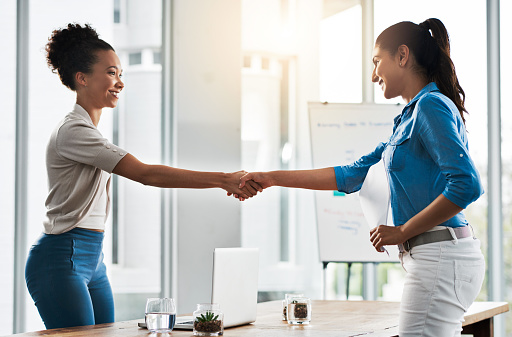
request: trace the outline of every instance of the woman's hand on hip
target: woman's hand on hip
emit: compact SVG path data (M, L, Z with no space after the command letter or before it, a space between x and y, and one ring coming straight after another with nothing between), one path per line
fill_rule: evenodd
M403 235L402 231L401 226L394 226L380 225L370 230L370 240L375 249L379 252L383 252L382 247L388 245L395 245L403 243L405 241Z

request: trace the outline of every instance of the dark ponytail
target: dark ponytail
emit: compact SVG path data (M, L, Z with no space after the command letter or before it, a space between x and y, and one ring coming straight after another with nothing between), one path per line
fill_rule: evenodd
M417 64L417 71L421 74L426 77L429 82L435 82L441 92L454 102L464 123L465 123L464 113L468 113L465 107L465 94L458 81L454 65L450 57L450 46L448 33L443 23L439 19L431 18L426 20L418 25L411 22L401 22L389 27L380 34L376 41L376 45L389 52L394 56L400 45L407 45L414 56Z
M112 46L100 38L97 33L90 25L86 24L83 27L79 24L73 24L69 23L66 28L54 30L45 48L47 63L53 72L57 72L63 84L73 91L76 90L75 80L74 77L77 72L90 73L93 65L97 62L96 52L100 50L114 50Z

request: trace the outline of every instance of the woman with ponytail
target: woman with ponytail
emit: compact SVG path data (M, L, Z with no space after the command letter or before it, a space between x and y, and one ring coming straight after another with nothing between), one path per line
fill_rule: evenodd
M27 286L47 329L108 323L114 321L114 301L103 258L102 247L106 220L109 212L109 196L110 174L114 173L143 184L165 188L222 188L230 195L235 194L242 200L253 196L262 188L255 184L240 189L239 180L245 171L231 173L190 171L161 165L148 165L139 161L132 155L104 138L97 128L104 107L115 108L124 86L120 61L113 48L98 36L95 30L88 25L68 24L66 28L53 31L46 48L48 66L58 74L62 83L76 94L76 103L72 109L57 126L51 135L47 146L46 157L49 191L46 203L47 212L44 222L44 233L32 247L27 260L25 274Z
M466 111L464 105L465 95L458 81L450 55L449 38L445 27L439 19L428 19L419 25L411 22L400 22L384 30L377 38L373 54L374 69L371 80L381 87L387 100L401 95L407 104L394 121L393 133L387 142L379 144L374 151L349 165L302 171L281 171L249 173L241 178L241 186L252 179L263 187L277 186L340 191L350 194L360 189L370 167L383 160L390 187L391 206L394 226L378 226L370 231L370 240L379 253L385 245L398 245L402 264L407 273L401 303L399 323L399 337L426 336L437 337L460 336L464 313L479 293L485 273L485 263L480 248L480 241L476 239L462 211L483 193L479 175L469 155L464 115Z

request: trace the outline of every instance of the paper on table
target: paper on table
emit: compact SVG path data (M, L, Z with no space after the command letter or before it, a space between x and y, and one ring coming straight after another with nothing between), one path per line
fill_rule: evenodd
M369 170L361 188L359 194L360 203L365 217L370 227L373 228L382 225L387 225L388 216L390 215L390 190L387 176L382 159L379 162L372 166ZM383 246L381 251L385 251L389 254Z

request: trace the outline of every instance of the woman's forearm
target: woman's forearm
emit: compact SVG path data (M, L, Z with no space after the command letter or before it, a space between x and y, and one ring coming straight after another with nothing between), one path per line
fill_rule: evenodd
M425 232L442 223L450 219L462 210L462 209L441 194L429 205L404 224L400 226L392 226L380 225L374 228L370 232L370 240L377 251L381 251L381 246L400 244L415 236Z
M277 186L318 190L337 190L336 180L333 167L329 168L308 170L277 171L263 172L251 172L241 178L241 186L244 186L245 182L253 180L264 188L272 186Z
M230 194L234 194L243 198L249 198L256 194L256 192L262 190L260 186L250 184L243 189L239 188L240 178L247 172L241 171L231 173L194 171L176 168L163 165L149 165L141 162L131 154L127 154L117 165L112 172L131 180L139 182L146 185L165 188L194 188L198 189L211 188L221 188L225 190Z
M441 194L429 205L413 217L403 225L399 227L403 236L403 242L417 235L427 231L440 224L448 220L463 210L463 209L452 202L443 195Z
M207 188L222 187L226 179L226 174L218 172L202 172L186 170L162 165L150 165L141 162L131 154L127 154L117 165L112 172L145 185L167 188Z
M198 189L211 188L224 188L227 186L228 178L228 174L221 172L206 172L186 170L162 165L147 165L147 172L143 176L140 182L143 184L157 187L168 188L194 188Z

